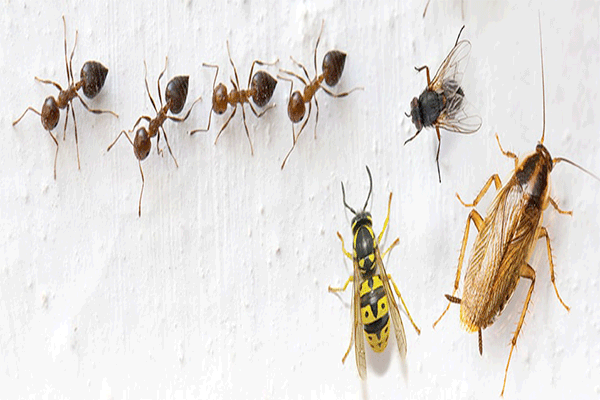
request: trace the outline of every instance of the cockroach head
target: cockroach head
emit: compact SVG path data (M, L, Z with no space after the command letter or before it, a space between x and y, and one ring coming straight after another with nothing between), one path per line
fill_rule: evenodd
M536 147L536 153L537 153L542 157L544 161L548 163L549 167L550 172L551 171L553 167L553 160L549 152L545 146L540 142L539 142Z

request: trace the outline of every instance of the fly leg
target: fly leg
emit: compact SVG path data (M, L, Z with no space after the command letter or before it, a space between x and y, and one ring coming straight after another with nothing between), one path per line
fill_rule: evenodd
M555 281L555 276L554 265L552 257L551 249L550 240L548 233L545 227L539 227L537 233L539 239L545 236L546 241L548 258L550 270L551 281L554 287L557 296L560 302L565 308L568 312L570 309L564 302L559 294Z
M455 279L454 288L452 296L447 296L449 302L446 308L437 320L433 323L433 329L442 318L448 310L450 306L450 302L457 302L453 299L457 299L459 303L461 301L455 297L455 295L459 286L461 271L465 253L466 246L468 241L468 237L470 226L470 221L474 221L473 222L476 228L479 232L482 229L484 221L480 214L476 210L472 209L468 217L464 234L459 257L456 277Z
M534 288L535 280L535 272L531 266L527 264L525 264L520 268L519 275L522 278L526 278L531 280L531 283L525 302L517 327L512 339L511 344L511 349L509 355L508 361L506 366L503 385L501 396L503 396L504 391L505 387L507 374L512 354L513 351L516 345L517 338L524 322L524 320L532 294Z

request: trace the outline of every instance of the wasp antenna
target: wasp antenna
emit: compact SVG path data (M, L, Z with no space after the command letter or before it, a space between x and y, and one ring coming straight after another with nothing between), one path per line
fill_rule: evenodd
M541 67L542 88L543 100L543 120L542 137L540 142L543 144L545 135L545 127L546 123L545 118L546 113L545 102L545 91L544 74L543 51L542 41L541 18L539 11L538 13L539 27L540 41L540 45Z
M587 170L579 165L569 160L564 158L559 157L552 160L554 164L561 162L565 162L572 165L586 173L591 176L598 181L600 181L600 178L591 172Z
M464 24L460 30L455 43L455 47L458 44L460 36L465 27L465 26Z
M368 203L372 190L372 178L371 173L367 165L366 168L366 169L368 173L370 182L370 187L369 191L365 204L363 208L363 211L366 210Z
M344 187L343 182L341 183L343 198L343 202L346 208L347 208L355 215L356 215L356 211L346 203L345 196L345 191Z

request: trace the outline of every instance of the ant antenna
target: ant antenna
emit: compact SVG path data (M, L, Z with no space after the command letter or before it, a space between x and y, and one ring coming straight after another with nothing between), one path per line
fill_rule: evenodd
M365 204L363 208L363 211L366 210L369 199L372 192L372 177L369 169L367 165L366 168L366 169L368 173L370 182L370 187L369 191Z

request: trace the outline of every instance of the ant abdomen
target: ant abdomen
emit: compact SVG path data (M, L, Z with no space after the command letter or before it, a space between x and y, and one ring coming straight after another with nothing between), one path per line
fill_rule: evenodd
M295 91L290 98L288 105L288 115L290 119L294 124L301 121L305 114L306 108L305 103L303 97L299 91Z
M177 76L172 78L167 85L165 92L165 96L167 104L171 103L170 104L170 111L174 114L179 114L183 109L187 98L188 90L189 76Z
M42 124L45 130L50 131L56 127L59 121L60 115L60 111L57 103L54 97L50 96L45 99L42 109L41 118Z
M272 97L274 91L277 84L277 80L272 77L271 75L264 71L259 71L252 77L251 88L252 93L253 91L252 99L255 104L260 107L264 107L269 102Z
M108 71L108 69L100 63L95 61L88 61L81 67L80 78L83 83L83 91L86 97L92 99L100 92L105 82Z
M322 69L326 84L331 87L336 85L341 78L344 69L346 57L346 53L337 50L333 50L326 53L323 59Z
M137 130L133 145L135 155L137 159L141 161L145 159L149 155L151 148L151 141L145 128L143 126Z
M214 112L219 115L223 114L227 110L228 104L227 88L223 83L219 83L216 87L213 92L212 103L212 107Z

